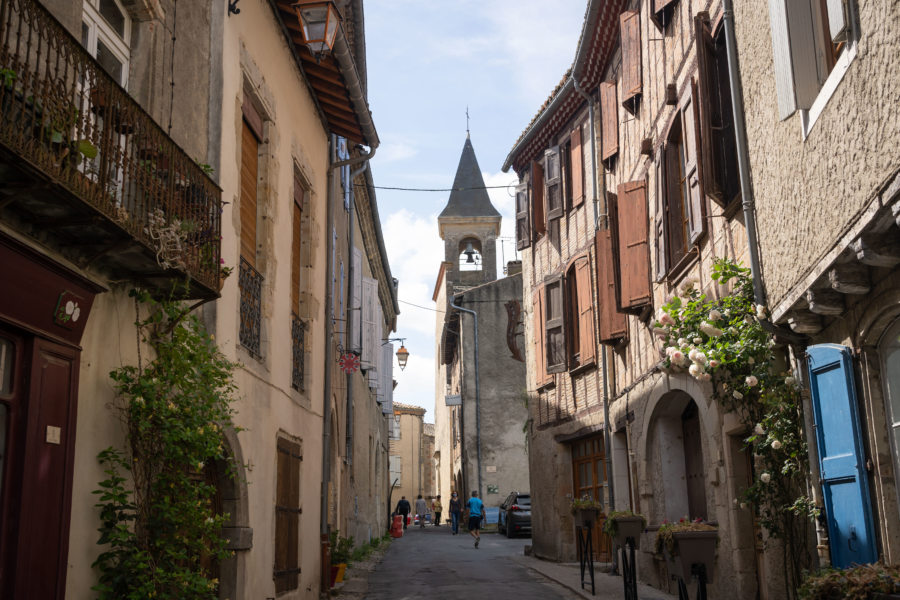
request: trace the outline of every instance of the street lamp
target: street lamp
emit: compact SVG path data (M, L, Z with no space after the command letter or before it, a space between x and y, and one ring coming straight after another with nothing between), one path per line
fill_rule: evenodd
M324 54L332 50L341 17L333 1L301 0L292 5L300 24L303 41L317 60Z
M390 338L390 339L383 340L382 346L383 345L390 342L399 341L401 344L401 346L396 353L398 361L399 369L404 370L407 364L409 354L408 350L404 347L405 338Z

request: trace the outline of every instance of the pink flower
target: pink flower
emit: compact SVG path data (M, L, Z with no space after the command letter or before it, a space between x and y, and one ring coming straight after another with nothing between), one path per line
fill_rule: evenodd
M673 319L667 312L662 312L658 321L664 325L673 326L675 323Z
M711 368L715 368L719 366L720 362L717 360L710 360L709 363L709 367Z

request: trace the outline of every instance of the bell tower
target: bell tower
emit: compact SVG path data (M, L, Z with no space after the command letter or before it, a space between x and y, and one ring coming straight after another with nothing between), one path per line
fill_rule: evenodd
M448 202L438 218L439 232L445 246L445 260L447 264L446 279L453 289L473 287L497 279L496 252L497 237L500 233L501 215L493 206L489 198L470 138L467 134Z

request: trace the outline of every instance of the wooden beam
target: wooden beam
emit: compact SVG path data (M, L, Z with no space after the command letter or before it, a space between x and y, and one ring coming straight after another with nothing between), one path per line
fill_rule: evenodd
M359 126L356 121L350 121L343 118L339 115L331 114L330 115L326 109L326 115L328 118L330 124L340 125L345 128L352 130L360 130Z
M815 314L804 311L793 313L788 319L788 323L790 327L794 332L808 335L817 333L821 331L823 327L821 317Z
M840 293L830 288L823 288L821 289L811 289L806 292L806 298L811 312L821 315L842 315L845 309L844 302L844 296Z
M303 68L308 78L318 78L332 83L340 88L344 88L346 87L342 79L338 73L324 69L323 69L313 61L304 62Z
M338 87L320 80L313 80L310 82L318 97L326 97L334 103L336 104L350 106L351 102L349 96L343 87Z
M365 140L360 130L350 130L335 124L329 123L329 129L334 133L355 142L364 143Z
M828 277L832 288L840 293L856 295L866 294L870 291L871 287L869 280L868 268L864 265L854 262L841 264L836 265L828 271Z
M894 228L883 234L864 234L850 245L855 252L859 261L867 265L879 267L893 267L900 262L900 234Z

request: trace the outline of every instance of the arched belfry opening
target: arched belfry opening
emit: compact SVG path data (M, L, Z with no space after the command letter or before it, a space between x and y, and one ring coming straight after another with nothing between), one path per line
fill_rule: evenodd
M481 271L483 266L483 259L481 243L477 238L469 237L462 239L459 243L459 253L458 262L460 271Z

